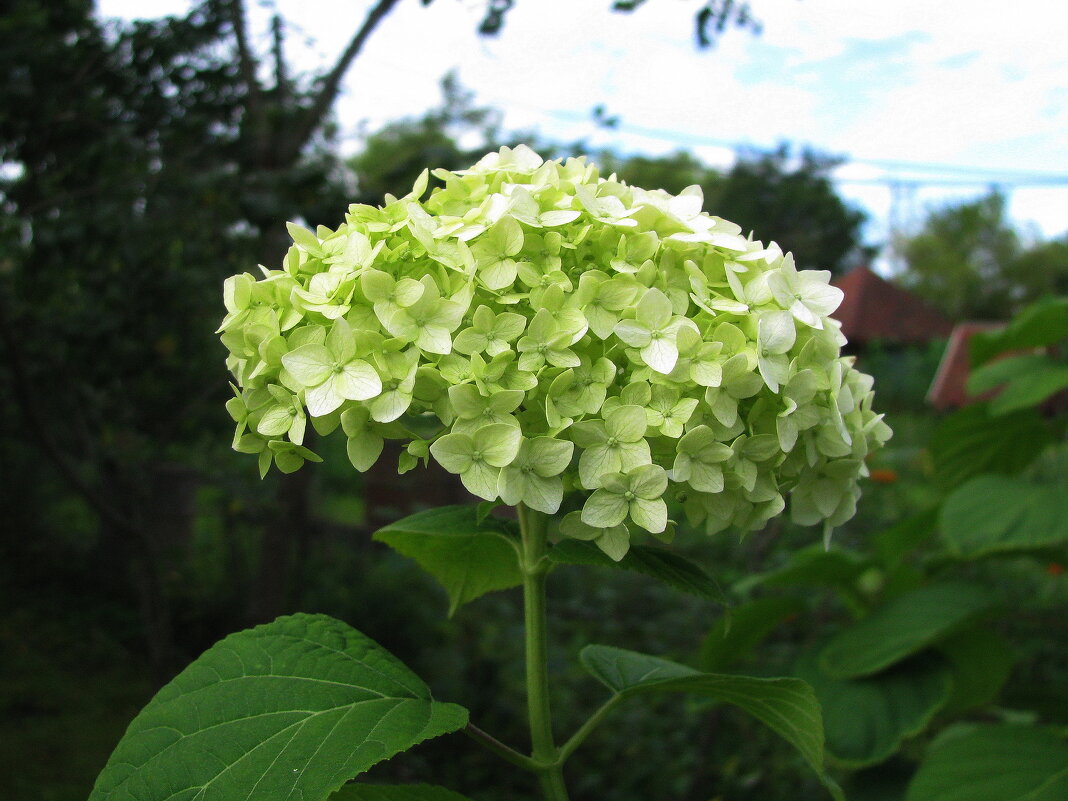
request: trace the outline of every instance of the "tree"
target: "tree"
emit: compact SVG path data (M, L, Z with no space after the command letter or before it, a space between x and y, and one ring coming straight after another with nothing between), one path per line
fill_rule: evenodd
M1047 295L1062 296L1068 295L1068 232L1055 239L1037 243L1026 249L1009 266L1008 273L1012 286L1014 312L1026 304Z
M0 159L9 166L2 189L8 264L3 276L0 327L9 392L4 392L4 433L38 447L99 519L100 539L89 560L103 576L123 576L106 589L121 596L124 586L136 585L151 656L162 674L173 653L172 630L163 577L165 559L155 525L165 482L155 480L163 461L198 438L210 416L204 401L217 395L209 365L214 350L208 334L216 313L206 301L238 258L252 257L250 238L226 230L241 217L235 195L223 190L232 180L238 109L232 78L224 62L202 57L223 35L220 19L203 13L108 32L93 20L91 4L82 0L43 3L20 0L5 17L0 48L0 69L10 78L0 106ZM11 508L32 498L41 508L55 503L30 480L27 495L9 485ZM30 515L30 538L40 538L41 522ZM27 464L17 478L34 477L34 465Z
M772 152L743 152L731 169L724 173L708 167L685 150L661 157L632 156L624 158L607 152L600 157L607 171L613 171L630 184L663 188L675 194L687 185L698 184L704 192L705 210L741 225L746 233L753 229L793 253L799 266L810 269L827 269L841 273L856 259L870 257L871 252L862 245L861 231L865 218L864 213L847 205L836 192L828 173L839 163L836 159L805 149L796 160L786 144Z
M211 334L221 312L216 301L222 277L257 263L276 264L285 247L284 221L301 218L329 223L344 203L343 168L335 156L330 115L346 73L399 0L375 0L330 69L304 80L292 76L284 55L285 20L275 16L270 53L256 53L248 37L245 0L202 0L186 16L106 26L94 18L91 0L12 0L0 26L0 68L8 79L0 101L0 237L5 251L0 271L0 343L5 351L1 408L6 441L30 444L46 461L29 460L23 448L10 447L22 470L5 488L5 508L53 506L59 491L46 479L57 474L100 526L99 542L92 551L102 577L114 575L116 565L135 565L125 575L135 582L101 580L98 590L121 594L128 583L135 583L152 655L162 674L174 654L168 597L169 542L161 542L160 512L176 490L175 472L207 474L220 455L204 442L220 443L226 387L221 355ZM292 544L309 530L306 477L279 482L279 510L269 515L251 617L265 618L282 611L293 568ZM702 45L730 25L754 26L746 5L727 1L702 7L695 22ZM26 543L47 539L46 523L27 511L28 534L4 544L23 557ZM481 33L498 32L513 2L489 0ZM613 9L626 12L642 4L617 2Z
M696 11L694 17L694 34L696 45L700 48L708 48L713 46L717 37L723 34L731 26L759 33L763 27L758 19L754 17L749 3L742 0L707 0ZM486 0L486 12L478 31L484 35L496 35L503 26L508 12L514 8L516 0ZM610 7L613 12L629 13L645 5L649 0L613 0ZM428 6L434 0L420 0Z
M950 205L931 212L919 233L903 242L901 248L906 266L901 282L928 300L953 319L1006 319L1023 306L1047 294L1068 293L1068 239L1028 244L1008 217L1006 197L996 190L977 200Z
M747 231L755 229L793 254L799 266L842 273L857 259L870 258L871 252L863 247L861 232L867 215L846 204L836 192L829 174L841 161L805 148L795 159L788 145L783 145L771 152L743 152L730 170L720 178L714 178L705 184L706 206L710 212L736 222Z
M378 205L387 193L397 195L408 191L423 170L431 166L454 170L467 167L482 154L503 144L499 132L499 113L492 109L474 105L473 93L464 90L453 73L442 79L442 101L440 106L418 117L391 122L365 138L362 150L346 162L356 176L356 191L352 202ZM471 135L476 136L479 143L474 150L463 149L459 144Z
M638 155L623 157L610 152L602 153L599 159L605 173L615 172L629 185L660 188L677 195L685 187L696 184L704 187L716 179L717 173L687 151L680 150L672 154L659 157L653 157Z

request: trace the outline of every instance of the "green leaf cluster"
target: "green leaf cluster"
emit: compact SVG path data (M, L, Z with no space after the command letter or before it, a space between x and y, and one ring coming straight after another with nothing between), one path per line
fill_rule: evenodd
M820 777L837 800L842 801L841 791L824 773L824 740L821 709L811 686L796 678L769 678L702 672L681 664L657 657L603 645L589 645L581 651L580 659L586 670L614 693L611 704L634 696L666 692L680 692L728 703L742 709L757 718L793 746Z
M951 728L933 743L930 756L923 764L909 788L904 801L1056 801L1068 795L1068 746L1062 734L1044 728L1015 725L975 725Z
M364 471L378 458L384 438L408 441L400 470L433 458L480 497L554 514L573 493L584 524L605 534L596 541L625 554L631 526L659 534L667 527L667 502L681 503L689 520L712 534L727 527L758 528L790 504L797 522L835 526L853 516L865 457L891 435L872 405L872 382L839 353L844 340L830 315L842 299L826 271L797 270L789 253L743 236L737 225L704 213L698 186L676 195L629 186L580 158L545 162L527 146L490 153L469 170L433 172L442 185L425 197L429 175L424 173L404 198L387 197L384 206L353 205L338 229L289 227L294 241L280 268L231 277L225 284L226 315L220 330L239 389L230 410L238 425L235 448L260 454L260 466L292 470L314 455L301 444L308 419L321 435L343 426L352 465Z
M1068 326L1063 299L1050 299L1030 307L1001 330L985 334L974 342L972 388L976 393L1001 388L1000 394L954 413L941 422L929 443L940 502L874 536L871 551L802 549L775 571L745 579L736 589L832 588L853 618L805 649L796 660L794 672L813 687L823 709L828 752L837 763L856 770L887 761L921 732L942 728L955 717L989 709L1011 678L1018 652L995 620L1000 600L1020 590L1018 586L994 586L985 575L1001 557L1055 559L1068 540L1061 451L1051 447L1064 435L1058 384L1063 359L1061 348ZM982 750L1011 749L1011 743L996 744L996 736L1009 736L1012 726L985 726L962 738L959 753L947 738L934 744L910 785L908 799L984 797L987 782L999 787ZM709 635L701 652L703 667L727 665L780 623L794 608L808 609L807 599L795 596L756 597L731 612L743 625L737 636L726 618ZM1064 792L1056 775L1022 772L1029 775L1005 776L1005 787L989 797L1040 797ZM962 763L953 766L942 754L958 753ZM920 753L925 741L916 738L909 750Z
M914 587L866 610L862 618L802 652L793 671L812 686L823 710L828 752L841 765L856 768L881 763L893 755L907 739L925 730L940 712L968 710L988 702L1006 680L1011 658L1003 641L978 623L994 609L988 592L980 586L959 581L941 581ZM873 563L834 552L823 555L834 559L805 558L769 577L767 583L833 586L855 610L867 605L855 586L863 571L871 569ZM790 598L762 598L741 607L735 612L744 621L755 616L757 625L769 630L781 620ZM722 659L729 641L714 631L704 647L709 660ZM743 629L741 647L749 646Z

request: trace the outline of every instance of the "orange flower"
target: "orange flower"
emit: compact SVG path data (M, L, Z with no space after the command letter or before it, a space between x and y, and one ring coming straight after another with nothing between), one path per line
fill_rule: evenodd
M887 484L895 483L898 479L898 474L896 470L885 468L875 469L870 471L870 479L876 483Z

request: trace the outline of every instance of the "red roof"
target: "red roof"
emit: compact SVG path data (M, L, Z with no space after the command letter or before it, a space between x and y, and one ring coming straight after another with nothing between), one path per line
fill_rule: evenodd
M842 331L849 341L856 344L877 340L900 343L919 343L949 336L954 326L942 314L913 294L887 281L866 267L858 267L831 282L845 292L843 302L833 316L842 323Z
M937 372L927 395L927 402L937 409L942 410L959 408L990 396L992 392L980 397L970 396L965 389L970 374L969 343L972 336L978 332L992 330L1005 327L1000 323L967 322L958 324L954 327L945 351L939 364Z

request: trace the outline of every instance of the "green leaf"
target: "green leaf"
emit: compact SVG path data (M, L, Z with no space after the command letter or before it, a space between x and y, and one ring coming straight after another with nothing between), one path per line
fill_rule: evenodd
M965 728L950 729L933 743L909 786L905 801L1061 801L1068 796L1068 745L1048 729L1013 725L983 725Z
M722 670L742 659L789 617L797 614L804 609L804 602L794 597L769 597L755 600L730 610L719 619L703 642L698 659L701 670L712 671Z
M660 658L608 646L590 645L581 650L580 659L585 669L617 695L625 698L641 694L664 692L684 692L733 704L748 712L768 726L795 747L814 770L823 778L823 730L820 708L812 688L803 681L795 678L761 678L700 672L689 667ZM828 788L839 797L837 787L829 783Z
M613 568L640 573L653 578L679 591L726 606L729 602L719 585L700 567L686 558L665 549L647 546L633 546L620 561L614 561L591 542L569 539L565 539L553 546L548 555L553 562L572 565L587 565Z
M828 753L846 766L856 768L879 763L893 755L905 739L922 731L950 696L952 685L950 671L941 659L926 657L912 659L878 675L857 679L835 679L819 667L819 649L815 648L803 653L795 667L795 674L813 687L822 710Z
M762 577L760 583L768 587L823 586L835 588L848 588L864 570L869 567L870 561L855 553L838 548L826 549L820 544L800 550L794 554L787 565Z
M330 801L470 801L467 797L442 787L429 785L388 785L350 784L331 797Z
M909 554L922 545L934 534L938 527L938 507L933 507L915 515L902 519L889 528L880 531L869 538L877 557L885 563L898 564Z
M934 463L936 479L945 487L952 488L979 474L990 472L1005 474L1017 473L1032 462L1053 440L1052 431L1035 409L1028 409L992 417L986 404L973 404L945 418L931 437L930 447Z
M1007 641L997 632L987 627L980 626L961 632L939 644L938 649L949 661L953 676L953 693L942 711L947 715L955 715L985 705L994 699L1009 677L1014 661L1014 655Z
M940 516L940 530L942 541L951 553L960 558L972 559L990 554L1043 548L1068 542L1068 496L1062 488L1036 484L1022 479L991 475L976 477L957 489L944 502Z
M492 591L512 588L523 583L514 538L504 521L490 517L478 523L477 506L466 506L448 506L414 514L378 530L372 537L414 560L443 586L448 594L450 617L462 605Z
M1026 354L997 360L973 371L969 376L966 383L967 391L972 395L978 395L997 388L1005 383L1031 372L1052 364L1048 356L1041 354Z
M1044 299L1026 308L1003 329L997 331L977 333L968 341L972 366L980 365L1002 352L1054 345L1068 336L1068 297Z
M320 801L353 777L424 740L459 729L467 723L467 711L460 706L433 701L426 685L388 652L346 624L323 615L295 615L231 635L212 647L163 688L132 722L97 781L89 801L229 801L237 797L249 801Z
M496 501L482 501L476 505L476 523L481 526L497 507L501 504Z
M989 592L976 585L946 582L923 586L893 598L875 609L871 614L833 637L821 651L821 667L831 676L837 678L856 678L876 673L955 633L991 607Z
M1032 373L1022 375L1012 380L999 395L990 402L990 410L993 415L998 416L1017 410L1037 406L1051 396L1068 387L1068 366L1049 363Z
M1004 385L1002 390L989 404L991 414L997 416L1013 411L1037 405L1052 395L1068 386L1068 367L1043 354L1026 354L996 360L974 371L967 381L968 391L974 395L989 391Z

